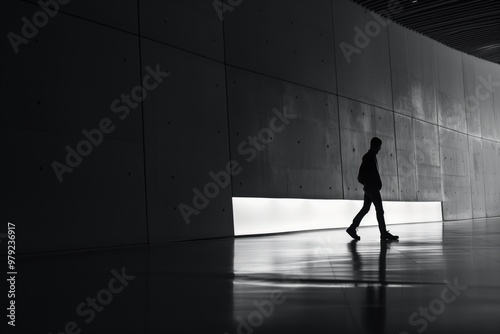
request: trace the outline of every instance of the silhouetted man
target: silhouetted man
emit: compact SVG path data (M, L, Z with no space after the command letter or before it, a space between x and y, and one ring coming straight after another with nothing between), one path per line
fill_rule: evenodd
M373 137L370 144L370 149L363 157L361 166L359 170L358 179L359 182L364 185L364 203L362 208L353 220L352 224L346 231L353 239L360 240L360 238L357 234L356 230L360 224L364 216L369 212L372 201L376 209L377 219L382 240L396 240L400 237L391 234L386 230L383 207L380 192L382 185L381 179L378 170L378 164L376 156L381 149L382 143L381 138Z

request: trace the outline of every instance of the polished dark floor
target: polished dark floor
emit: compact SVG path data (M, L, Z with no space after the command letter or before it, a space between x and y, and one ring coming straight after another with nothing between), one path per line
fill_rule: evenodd
M355 243L342 229L264 236L176 243L163 245L66 254L56 254L25 258L19 263L16 332L27 333L261 333L500 333L500 219L401 225L391 226L391 233L400 235L400 242L379 242L377 227L360 228L361 241Z

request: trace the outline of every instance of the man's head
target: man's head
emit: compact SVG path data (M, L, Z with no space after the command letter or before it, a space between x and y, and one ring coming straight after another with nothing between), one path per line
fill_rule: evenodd
M373 137L371 140L370 145L370 150L376 152L374 153L378 153L380 150L382 145L382 141L381 139L377 137Z

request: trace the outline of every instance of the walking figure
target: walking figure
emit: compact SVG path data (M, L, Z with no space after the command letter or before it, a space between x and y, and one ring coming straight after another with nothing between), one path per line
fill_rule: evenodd
M362 208L353 220L352 224L350 226L346 231L353 239L360 240L360 236L358 235L356 230L359 226L364 216L369 212L372 202L375 206L377 219L379 227L381 240L399 240L398 236L390 234L386 229L383 206L380 191L382 188L382 184L378 169L378 164L376 156L381 149L382 144L382 140L376 137L372 137L370 144L370 150L363 156L362 163L359 170L358 177L358 181L363 184L364 196L364 203Z

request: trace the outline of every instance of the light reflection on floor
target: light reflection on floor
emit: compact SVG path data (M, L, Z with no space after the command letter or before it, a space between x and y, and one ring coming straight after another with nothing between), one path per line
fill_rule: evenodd
M360 228L361 241L351 241L343 230L320 231L253 238L238 238L235 242L234 318L238 320L234 332L272 333L278 331L297 333L306 332L325 333L329 332L356 333L419 333L465 333L476 332L475 323L481 323L481 333L497 333L500 329L500 321L496 315L500 310L500 264L498 260L500 252L500 221L462 222L411 224L391 226L392 233L401 235L400 242L380 242L377 227ZM456 297L445 282L459 286ZM446 301L455 300L449 303L440 300L444 289L450 289L444 293Z

